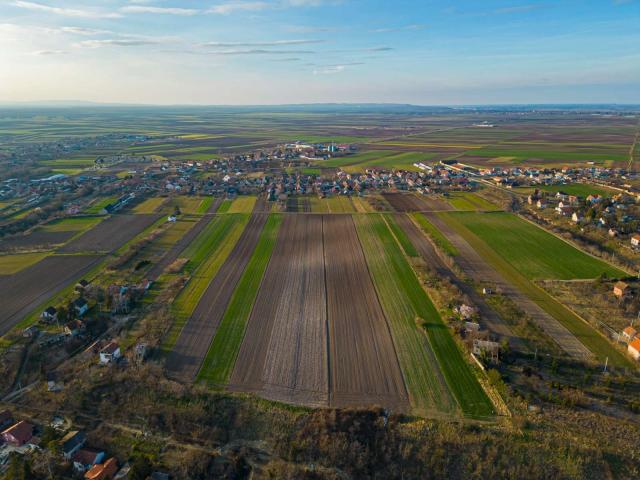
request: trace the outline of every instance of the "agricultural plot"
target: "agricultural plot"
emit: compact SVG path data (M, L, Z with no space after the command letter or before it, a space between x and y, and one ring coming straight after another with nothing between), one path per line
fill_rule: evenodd
M355 213L356 211L353 205L349 196L338 195L334 195L321 200L325 202L329 213Z
M239 281L212 342L197 378L203 380L212 385L220 385L228 383L244 334L247 322L257 295L264 274L276 242L277 236L282 219L282 215L274 214L269 216L253 253Z
M461 252L460 263L462 268L476 280L491 281L516 302L550 338L571 356L580 360L591 360L594 353L602 363L608 356L610 365L616 366L629 367L631 362L618 351L602 336L589 325L535 284L505 258L505 255L492 244L488 243L475 234L462 223L458 213L453 214L439 214L442 218L434 218L438 223L438 227L444 229L453 238L457 238L458 248Z
M100 252L111 252L119 248L132 238L139 234L159 219L158 214L117 214L103 221L90 230L84 233L59 249L59 253Z
M212 204L213 197L175 196L167 204L172 211L175 206L178 206L180 210L183 214L191 215L207 213Z
M378 216L359 216L355 218L359 236L381 303L389 321L408 391L413 405L420 410L451 413L459 408L468 416L487 416L493 413L492 406L447 329L397 245L383 219ZM421 330L423 323L427 335Z
M604 273L612 277L625 277L625 273L602 261L586 254L560 239L540 228L514 215L503 212L497 212L486 214L461 212L452 214L471 231L488 244L519 271L530 279L561 279L565 280L595 278Z
M70 217L59 220L55 220L46 224L39 228L39 231L50 232L78 232L85 231L93 227L98 223L103 220L103 217L81 216L76 216L74 217Z
M88 271L104 257L98 256L74 255L67 256L59 255L52 255L11 276L0 276L0 336L5 334L33 310L57 292L81 276Z
M452 208L446 201L430 196L399 193L384 193L382 196L391 206L396 212L428 211L451 210Z
M137 205L133 208L132 212L138 214L151 214L157 211L160 207L167 199L160 197L153 197L145 200L141 203Z
M233 201L227 211L229 213L250 213L254 210L254 206L256 202L257 198L256 196L239 196Z
M366 260L351 216L324 216L324 227L327 309L328 314L331 375L331 406L361 405L365 403L382 404L404 411L408 406L408 397L390 331L368 271Z
M99 199L90 205L84 212L89 215L96 215L101 214L102 210L108 205L117 201L117 197L107 197L109 198Z
M253 214L239 238L211 281L198 299L198 303L190 317L184 326L167 362L167 366L173 375L181 379L194 380L207 354L210 344L223 317L230 300L260 237L263 228L268 217L263 214Z
M551 193L563 192L569 195L576 195L585 198L591 195L599 195L603 197L610 197L616 193L615 191L594 185L578 183L562 185L543 185L538 187L540 190Z
M322 232L322 217L313 215L288 215L283 221L275 248L247 326L246 332L231 379L231 384L245 390L259 392L267 398L311 405L326 405L328 401L327 325Z
M0 255L0 276L5 275L12 275L38 262L47 256L47 253L26 253L22 254Z
M325 198L324 199L314 195L309 198L312 213L329 213L329 208Z
M51 248L56 245L61 245L73 237L75 233L72 231L58 231L50 232L42 230L37 230L25 235L16 235L9 238L0 239L0 251L5 252L45 249Z
M446 199L450 205L457 210L469 211L490 210L496 209L497 207L485 199L471 192L452 192Z

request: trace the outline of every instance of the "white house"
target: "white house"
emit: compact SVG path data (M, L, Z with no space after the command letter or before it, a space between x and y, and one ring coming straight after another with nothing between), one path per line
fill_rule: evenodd
M100 363L105 365L116 361L121 357L121 351L118 344L112 341L102 349L99 353L100 359Z
M639 247L640 245L640 235L636 234L632 236L630 241L631 245L635 247Z

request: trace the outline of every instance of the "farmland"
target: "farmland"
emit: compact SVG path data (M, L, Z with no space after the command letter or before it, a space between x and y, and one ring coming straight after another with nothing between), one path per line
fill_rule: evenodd
M562 240L531 224L511 214L500 212L484 214L462 212L452 214L470 230L493 248L519 271L530 279L568 279L594 278L604 273L612 277L625 276L623 272L578 250Z

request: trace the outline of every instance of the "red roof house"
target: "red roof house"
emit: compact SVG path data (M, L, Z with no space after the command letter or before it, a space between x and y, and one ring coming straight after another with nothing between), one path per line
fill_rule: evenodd
M33 426L25 421L20 421L2 432L2 436L5 441L9 444L16 446L21 446L27 443L32 438L33 434Z

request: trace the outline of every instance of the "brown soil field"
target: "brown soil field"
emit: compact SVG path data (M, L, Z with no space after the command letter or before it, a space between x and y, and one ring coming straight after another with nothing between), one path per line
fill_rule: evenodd
M221 321L238 282L259 239L260 234L268 217L266 214L254 213L245 228L233 249L201 297L192 315L182 330L166 365L172 376L189 381L194 380L206 355L217 328Z
M59 253L94 252L112 252L153 224L160 216L156 214L117 214L100 223L73 241L59 249Z
M327 306L329 329L331 388L330 405L338 407L368 404L379 404L399 410L409 407L408 397L389 328L370 276L365 258L351 216L345 215L325 215L324 220L324 235Z
M465 274L475 281L493 283L498 290L511 299L530 316L533 321L569 355L579 360L590 359L593 355L570 331L545 311L522 292L507 281L485 260L481 257L465 239L452 228L447 225L437 214L426 213L427 219L460 251L456 261Z
M45 248L64 243L76 234L78 232L70 231L51 232L41 231L34 231L34 232L24 235L13 236L10 238L0 240L0 251L11 251L23 249Z
M479 311L482 324L492 332L508 340L511 348L521 351L527 351L526 346L522 340L513 333L509 327L495 311L489 307L482 296L470 285L459 278L446 264L440 256L434 246L417 225L405 214L396 213L394 217L398 225L407 235L409 239L425 262L441 277L447 279L463 293Z
M35 308L57 292L86 273L104 257L100 256L69 255L71 256L50 256L14 275L4 277L0 277L0 335L4 335L15 325Z
M268 213L271 211L273 203L268 201L263 195L259 195L254 205L253 212L254 213Z
M324 268L322 226L322 216L308 215L289 215L284 218L272 256L247 325L247 329L231 379L231 384L242 390L256 391L266 398L309 405L324 405L328 403L329 380L328 370L326 297L324 281Z
M419 196L411 194L399 193L384 193L383 198L388 201L392 208L398 212L427 211L451 210L454 208L443 200L426 196Z

